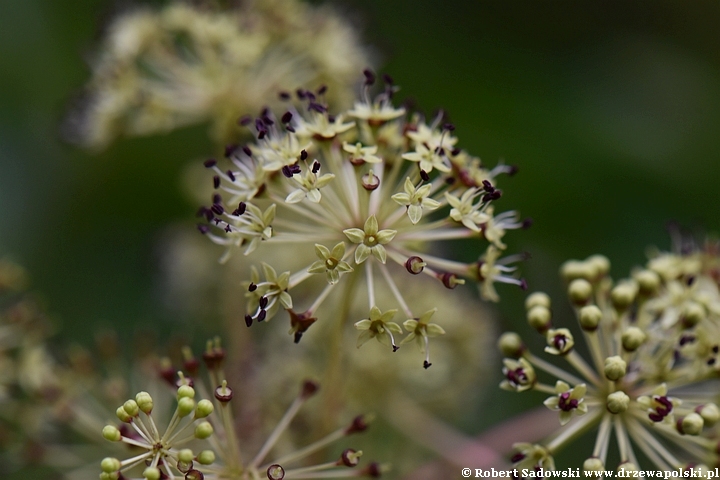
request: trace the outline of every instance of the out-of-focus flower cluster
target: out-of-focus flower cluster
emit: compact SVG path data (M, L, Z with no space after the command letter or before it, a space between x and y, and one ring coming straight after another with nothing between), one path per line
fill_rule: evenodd
M225 261L235 249L250 257L263 260L245 284L247 305L246 325L269 320L282 308L290 313L290 331L297 343L317 318L317 310L337 290L344 290L343 298L351 300L360 284L366 285L367 310L363 317L353 319L359 332L358 347L372 338L396 350L402 343L416 342L426 354L424 365L429 368L428 339L445 333L436 320L445 314L431 309L421 312L411 297L405 297L398 286L398 271L404 275L403 284L419 274L434 278L437 286L453 289L468 279L477 281L484 299L499 300L494 284L500 281L525 287L525 282L513 273L522 255L501 256L506 246L502 239L508 230L529 226L513 211L496 214L495 203L502 195L496 184L500 175L514 173L515 168L501 164L491 169L457 146L453 125L442 122L442 114L429 121L391 103L397 89L386 75L384 88L374 99L370 94L376 76L367 69L362 97L350 111L336 115L330 113L325 98L327 87L296 92L303 108L288 106L285 112L277 116L267 109L255 120L247 117L242 122L257 136L254 143L226 148L226 161L206 160L205 165L214 172L213 183L217 190L210 205L199 210L208 223L199 225L200 231L226 248ZM485 246L471 263L445 258L449 250L445 240L485 241ZM279 246L307 263L292 270L269 254L269 246ZM300 298L293 293L310 282L313 293ZM392 293L392 301L379 302L377 291L384 289Z
M568 371L532 353L516 333L505 333L498 343L505 356L502 388L519 392L532 390L548 394L544 404L550 409L558 412L561 428L539 444L519 443L513 460L517 467L531 470L554 469L553 455L574 442L588 430L597 427L595 442L583 466L586 471L602 471L613 457L619 470L634 471L650 468L640 465L638 451L659 470L694 470L696 474L718 464L720 411L717 407L720 366L718 355L720 340L720 244L709 241L699 246L687 244L672 253L655 253L645 267L634 270L628 278L615 282L609 276L610 263L604 256L593 256L583 261L568 261L560 268L581 333L573 333L567 326L554 323L549 296L534 292L526 301L528 324L546 339L545 353L565 360L572 369ZM587 346L590 356L587 360L575 349L580 342ZM617 455L609 453L613 433L617 447ZM554 380L545 384L542 371Z
M79 105L68 118L67 130L70 139L90 148L102 148L118 136L135 136L166 132L182 126L209 121L216 141L223 143L235 139L239 132L236 122L239 113L259 110L277 97L278 92L324 83L332 88L329 101L345 105L351 98L348 93L359 69L368 64L368 54L360 44L353 29L328 7L314 7L296 0L264 0L240 3L238 7L218 8L218 2L172 2L158 10L143 8L132 10L117 17L108 27L102 46L92 61L93 76Z

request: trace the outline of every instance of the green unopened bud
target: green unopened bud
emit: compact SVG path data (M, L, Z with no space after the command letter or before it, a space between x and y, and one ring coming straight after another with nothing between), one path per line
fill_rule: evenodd
M505 356L513 358L519 358L524 352L526 348L520 336L514 332L504 332L498 340L498 347Z
M584 471L604 471L605 469L603 463L599 458L595 457L590 457L584 461L583 466Z
M638 285L640 292L644 295L651 296L656 294L660 286L660 278L658 274L651 270L641 270L633 276Z
M613 356L605 359L604 373L606 378L612 381L616 381L623 377L626 373L627 369L627 363L619 356Z
M202 399L197 403L197 407L195 413L195 418L204 418L210 415L214 410L214 406L212 402L206 399Z
M99 480L118 480L119 478L119 472L101 472L99 476Z
M109 441L120 441L122 437L120 432L118 428L112 425L107 425L102 429L102 434L105 439Z
M541 333L545 332L551 325L552 314L548 308L543 306L537 305L528 310L527 315L527 320L529 325Z
M610 262L608 258L603 255L598 254L590 256L586 259L585 263L592 269L593 273L593 279L590 281L599 279L605 276L609 273L610 267Z
M121 462L117 458L105 457L101 462L101 467L102 471L106 473L110 473L118 471L121 467Z
M125 423L129 423L131 422L133 417L129 415L122 405L121 407L116 408L116 415L119 420Z
M695 302L687 302L684 306L682 313L682 319L683 325L687 328L691 328L695 326L699 323L706 318L706 313L705 308L701 305Z
M628 408L630 403L630 399L628 395L621 391L617 391L612 393L607 396L606 405L607 409L610 413L617 414L625 412Z
M185 397L186 398L191 398L191 399L195 397L195 390L191 387L188 385L183 385L178 388L177 393L177 398L178 400Z
M190 449L183 449L178 452L178 460L182 462L187 464L191 462L192 462L195 457L192 450Z
M210 450L204 450L199 453L197 457L197 460L200 464L205 465L209 465L215 462L215 457L216 459L214 452Z
M132 417L137 417L139 413L139 409L138 405L136 401L131 399L132 400L128 400L123 404L123 408L128 415Z
M593 305L588 305L581 308L579 314L579 322L584 331L595 331L597 328L602 318L602 312L597 306Z
M143 391L138 393L135 400L139 408L143 412L148 415L152 412L153 406L153 400L149 393Z
M687 415L677 422L678 430L681 434L693 435L697 435L701 433L704 425L703 417L694 412Z
M621 340L624 349L629 352L633 352L643 344L646 339L646 335L640 328L636 327L629 327L622 333Z
M615 309L619 311L625 311L634 301L637 294L637 287L633 281L626 281L621 283L620 283L613 288L611 292L611 300Z
M186 416L190 414L194 410L195 406L195 402L192 398L188 397L183 397L178 400L177 410L178 414L181 418Z
M704 421L707 426L712 427L720 418L720 411L715 403L707 403L696 408L695 411L700 414Z
M161 478L161 474L160 470L156 467L147 467L143 472L143 477L147 480L158 480Z
M549 309L551 306L551 299L546 293L542 292L534 292L527 297L525 301L525 306L526 310L529 310L536 306L542 306Z
M579 305L583 305L587 303L591 297L592 293L592 286L587 280L583 279L576 279L571 282L568 288L568 295L570 299L574 304Z
M194 436L199 439L205 439L211 436L214 431L212 426L208 421L204 421L197 425L194 432Z
M583 261L573 260L568 260L561 265L560 272L564 280L570 282L577 279L583 279L588 280L592 278L594 273L594 269L591 264Z

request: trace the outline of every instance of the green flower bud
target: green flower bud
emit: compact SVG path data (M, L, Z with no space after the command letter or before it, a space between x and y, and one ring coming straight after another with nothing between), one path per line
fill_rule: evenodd
M611 298L614 308L618 311L624 311L633 303L637 294L637 287L633 281L625 281L614 287L611 292Z
M612 393L607 396L606 405L607 409L610 413L617 414L625 412L628 408L630 403L630 399L628 395L621 391L617 391Z
M561 265L560 272L564 280L570 282L577 279L583 279L588 280L592 278L596 270L587 262L575 260L568 260Z
M148 415L152 412L153 406L153 400L149 393L145 392L139 392L136 396L135 400L140 410L144 413Z
M195 390L191 387L187 385L183 385L178 388L177 393L177 398L178 400L184 397L188 398L192 398L191 399L195 397Z
M621 340L624 349L629 352L633 352L643 344L646 339L646 335L640 328L636 327L629 327L622 333Z
M703 418L704 422L707 426L712 427L720 418L720 411L715 403L707 403L696 408L695 411Z
M536 306L542 306L549 309L551 306L551 300L549 296L543 292L534 292L527 297L525 301L525 306L526 310L529 310Z
M195 406L195 402L192 398L188 397L183 397L178 400L177 410L178 414L181 418L186 416L190 414L194 410Z
M199 453L197 457L197 460L200 464L205 465L209 465L215 462L215 455L213 451L209 450L204 450Z
M214 431L212 426L208 421L204 421L197 425L194 432L194 436L199 439L205 439L211 436Z
M130 423L132 420L132 416L128 414L126 410L125 411L124 406L123 406L116 408L116 415L119 420L125 423Z
M112 425L107 425L102 429L102 434L105 439L109 441L120 441L122 437L120 432L118 428Z
M212 402L206 399L202 399L197 403L197 407L195 413L195 417L196 419L200 418L204 418L210 415L214 410L214 406Z
M546 331L550 327L552 315L550 310L546 307L538 305L531 308L527 313L527 320L529 325L541 333Z
M693 412L682 418L678 423L678 429L681 434L693 435L697 435L701 433L703 428L704 424L703 418L698 414Z
M608 258L603 255L596 254L591 256L586 259L585 263L591 268L593 272L593 276L592 280L596 280L601 278L605 276L609 273L610 267L610 262Z
M514 332L504 332L498 340L498 347L505 356L513 358L518 358L522 355L526 348L520 336Z
M107 457L101 461L101 467L102 471L106 473L110 473L118 471L121 467L121 462L117 458Z
M138 405L136 401L131 399L132 400L128 400L123 404L123 408L128 415L132 417L137 417L139 413L139 409Z
M612 381L616 381L623 377L626 373L627 369L627 363L619 356L613 356L605 359L604 373L606 378Z
M195 457L193 451L190 449L183 449L178 452L178 460L182 462L187 464L191 462L192 462Z
M161 478L161 474L160 470L156 467L147 467L143 472L143 477L147 480L158 480Z
M604 471L605 469L603 463L599 458L595 457L590 457L584 461L583 466L584 471Z
M602 318L602 312L597 306L593 305L588 305L581 308L579 314L579 322L584 331L595 331L597 328Z
M576 279L571 282L568 288L568 295L570 299L574 304L579 305L583 305L587 303L591 297L592 293L592 286L587 280L583 279Z
M651 296L656 294L660 286L660 278L658 274L651 270L642 270L634 274L634 278L638 285L640 292L644 295Z

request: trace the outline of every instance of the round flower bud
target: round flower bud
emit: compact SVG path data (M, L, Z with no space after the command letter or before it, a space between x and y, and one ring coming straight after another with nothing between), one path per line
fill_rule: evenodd
M112 473L117 471L122 467L120 462L117 458L105 457L101 462L101 467L102 471L108 473Z
M105 439L109 441L120 441L122 437L120 432L118 428L112 425L107 425L102 429L102 434Z
M214 406L212 402L206 399L202 399L197 403L197 407L195 413L195 418L204 418L210 415L214 410Z
M161 474L160 470L156 467L147 467L143 472L143 477L147 480L158 480L161 478Z
M586 259L585 263L590 266L593 271L593 280L601 278L605 276L609 273L610 267L610 262L608 258L603 255L596 254L591 256Z
M602 311L595 305L588 305L581 308L579 314L579 322L584 331L595 331L597 328L602 317Z
M195 406L195 401L191 398L187 397L183 397L178 400L177 410L178 414L181 418L186 416L190 414L194 410Z
M136 396L135 400L140 410L149 415L152 411L153 407L153 400L151 396L146 392L139 392Z
M552 315L550 310L546 307L538 305L527 311L527 318L528 324L539 332L545 332L551 325L551 321Z
M627 363L619 356L613 356L605 359L604 373L606 378L612 381L616 381L623 377L626 373L627 369Z
M625 311L633 302L637 293L637 287L633 282L627 281L619 284L612 289L611 294L611 298L614 308L619 311Z
M606 405L607 409L610 413L617 414L625 412L628 408L630 403L630 399L628 395L621 391L617 391L612 393L607 396Z
M194 432L194 436L199 439L205 439L211 436L214 431L212 426L208 421L204 421L197 425Z
M178 460L185 463L189 463L193 461L194 457L194 455L191 449L183 449L178 452Z
M710 427L714 425L720 418L720 411L715 403L707 403L696 408L695 410L703 419L705 424Z
M116 408L116 415L119 420L125 423L130 423L132 420L132 416L130 416L124 408L123 406Z
M586 304L589 300L592 294L592 287L590 283L586 280L582 279L574 279L570 284L568 288L568 295L570 299L574 304L578 305L582 305Z
M513 358L519 358L524 352L526 348L520 336L514 332L504 332L498 340L498 347L505 356Z
M193 399L195 395L195 391L194 388L187 385L183 385L178 388L177 393L177 397L178 401L181 398L185 397Z
M593 276L594 270L590 264L586 262L575 260L568 260L561 265L560 272L564 280L570 282L577 279L591 279Z
M683 325L687 328L692 328L706 318L706 314L705 310L703 306L695 302L687 302L684 306L682 313L682 319Z
M639 471L637 466L633 463L629 461L625 461L619 465L617 470L618 472L623 471L629 471L634 472Z
M603 463L599 458L595 457L590 457L584 461L583 466L584 471L604 471L604 467Z
M99 480L118 480L118 473L116 472L109 472L111 473L105 472L101 472L99 476Z
M209 465L215 462L215 455L213 451L209 450L204 450L199 453L197 457L197 461L201 464L204 465Z
M128 415L132 417L137 417L139 413L139 409L138 405L136 401L131 399L132 400L128 400L123 404L123 408Z
M703 428L704 424L703 418L698 414L693 412L684 417L678 421L678 431L682 434L693 435L697 435L701 433Z
M638 285L640 292L645 295L650 296L656 294L660 285L660 278L658 274L651 270L642 270L634 274L634 278Z
M629 327L622 333L621 340L624 349L629 352L633 352L643 344L646 339L646 335L640 328L636 327Z
M542 306L549 309L551 306L551 299L546 293L542 292L534 292L527 297L525 301L525 306L526 310L529 310L536 306Z

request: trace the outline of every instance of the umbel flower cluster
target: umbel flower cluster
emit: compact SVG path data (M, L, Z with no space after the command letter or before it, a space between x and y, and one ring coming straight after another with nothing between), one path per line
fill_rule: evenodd
M491 169L457 146L453 125L442 122L442 114L429 121L391 103L397 89L386 75L382 91L373 99L369 93L377 78L367 69L361 99L347 112L331 115L325 102L326 86L315 91L297 90L298 108L289 104L279 116L266 109L254 120L247 116L240 120L257 137L254 143L226 148L226 161L207 160L204 165L214 172L213 183L217 190L210 205L199 210L208 223L199 225L200 231L227 249L224 259L237 249L247 256L264 259L245 284L247 300L246 325L271 319L280 308L288 310L296 343L317 319L317 311L328 296L344 286L347 299L358 279L367 284L367 316L363 319L355 319L359 346L373 338L396 350L401 343L416 341L426 355L424 366L429 367L428 338L445 333L434 321L435 309L419 313L400 292L391 269L400 269L410 282L415 275L430 275L440 287L452 289L470 279L478 282L484 299L499 300L493 283L504 282L526 287L513 273L522 255L501 256L506 246L502 241L507 230L529 226L513 211L496 214L495 203L502 195L496 184L501 174L514 174L515 168L501 164ZM280 245L300 256L314 253L314 260L295 271L286 270L263 252L266 245ZM486 245L471 263L444 258L449 249L439 242L465 240ZM295 288L309 281L318 286L309 304L292 296ZM393 293L394 303L380 305L377 301L376 289L387 289ZM395 320L404 317L403 328Z
M181 1L175 0L157 11L146 7L131 10L119 16L109 25L101 47L92 60L93 77L78 108L68 118L68 133L71 139L89 148L103 148L118 136L151 135L206 121L211 122L212 137L222 144L237 136L236 112L257 111L281 89L294 89L323 82L333 87L333 102L346 103L352 99L347 95L359 69L368 62L367 54L359 43L355 31L330 9L314 7L297 0L269 0L242 2ZM232 8L219 8L221 3L233 4Z
M154 396L142 390L115 410L118 422L106 425L102 430L102 435L106 440L124 444L130 448L125 459L107 457L101 461L101 480L137 479L156 480L162 479L211 480L307 479L361 477L379 477L388 467L373 463L358 468L362 451L347 448L333 461L302 466L328 446L352 434L364 431L368 427L367 416L358 416L347 426L339 429L303 447L272 456L279 441L305 403L316 394L319 387L314 381L304 381L299 393L258 450L251 458L238 433L234 393L225 378L224 367L225 352L218 339L209 342L202 356L208 374L206 379L199 374L201 362L196 359L189 348L184 349L183 370L175 371L169 361L164 361L160 374L175 392L175 407L171 415L163 415L162 401L157 405Z
M502 388L518 392L535 391L549 395L543 404L558 413L561 428L540 444L519 443L513 460L518 468L554 470L553 455L574 442L590 429L597 428L594 446L588 452L583 467L586 471L603 471L612 456L619 470L650 470L649 465L639 465L639 452L658 469L701 471L718 463L718 397L718 351L720 340L720 244L708 242L701 247L686 248L675 253L657 253L644 268L634 270L629 278L614 282L608 275L610 264L604 256L594 256L582 261L567 261L560 271L567 284L567 292L581 331L580 336L590 352L588 360L575 350L580 338L565 326L554 323L549 296L534 292L526 301L528 324L546 339L545 353L563 359L572 369L566 370L533 354L516 333L505 333L498 342L505 355ZM612 436L617 444L617 455L609 454ZM542 371L554 380L547 383L541 379Z

